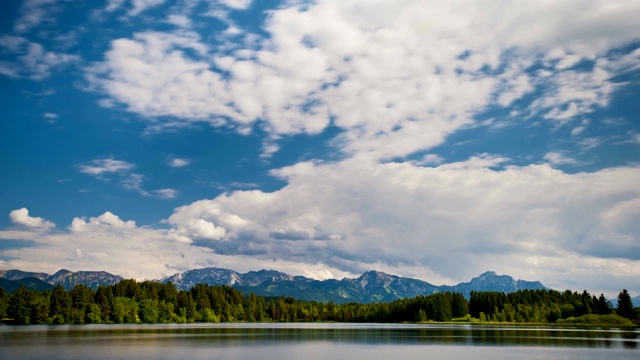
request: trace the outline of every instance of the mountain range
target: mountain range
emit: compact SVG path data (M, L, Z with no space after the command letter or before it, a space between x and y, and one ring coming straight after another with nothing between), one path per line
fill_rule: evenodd
M159 280L164 283L171 282L179 289L188 289L198 283L205 283L211 285L225 285L232 286L246 293L252 292L258 295L269 297L289 296L297 299L315 301L331 301L335 303L356 302L364 303L395 300L446 291L457 292L468 298L471 291L489 291L512 292L525 289L545 289L544 285L537 281L514 280L510 275L498 275L493 271L486 272L468 282L463 282L453 286L444 285L440 286L416 279L396 276L377 271L370 271L357 278L316 280L300 276L292 276L281 272L270 270L253 271L243 274L228 269L212 268L206 268L187 271Z
M199 283L211 285L225 285L232 286L246 293L253 293L267 297L287 296L302 300L340 303L351 302L364 303L395 300L446 291L457 292L468 298L471 291L498 291L507 293L527 289L545 289L544 285L537 281L516 280L507 275L498 275L493 271L486 272L468 282L463 282L453 286L445 285L434 285L425 281L392 275L377 271L370 271L357 278L316 280L300 276L295 276L272 270L251 271L243 274L232 270L217 268L206 268L186 271L158 280L161 284L171 282L180 290L187 290ZM58 284L69 290L79 283L94 289L101 285L110 285L122 281L122 277L103 272L93 272L85 271L73 272L63 269L52 275L18 270L0 270L0 286L4 286L7 292L11 292L23 284L28 288L39 290L49 289Z
M74 272L64 269L58 271L52 275L36 272L28 272L14 269L12 270L0 270L0 286L4 287L6 292L11 293L10 289L18 289L23 283L26 288L33 290L42 290L53 289L54 286L59 284L66 290L72 290L77 284L82 284L95 290L101 285L111 285L120 282L124 278L102 271L84 271Z

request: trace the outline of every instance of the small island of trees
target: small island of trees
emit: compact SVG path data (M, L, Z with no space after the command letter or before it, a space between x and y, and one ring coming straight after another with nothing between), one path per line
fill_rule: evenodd
M24 285L9 295L0 286L0 318L4 322L16 324L86 324L228 322L419 322L528 323L633 326L640 325L640 308L634 308L627 290L621 290L615 307L602 296L597 297L586 292L543 290L523 290L507 294L500 292L472 292L469 301L458 293L444 292L387 302L365 304L357 303L339 304L297 300L290 297L269 298L252 294L246 295L233 287L198 284L188 291L176 289L172 283L162 284L150 281L124 280L114 285L101 286L94 290L80 284L69 292L59 285L52 290L38 291L25 289Z

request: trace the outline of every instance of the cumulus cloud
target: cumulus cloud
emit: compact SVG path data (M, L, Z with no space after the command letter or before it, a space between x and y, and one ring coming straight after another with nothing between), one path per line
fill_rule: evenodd
M17 258L9 266L49 270L64 266L80 269L94 269L97 263L101 269L139 278L156 278L184 269L208 266L217 266L246 271L264 267L317 277L356 275L371 269L420 278L437 283L456 283L491 269L521 278L536 279L557 289L574 288L592 278L597 291L613 293L630 284L639 274L637 207L640 197L640 168L620 167L589 173L568 174L544 164L513 167L504 157L482 154L462 162L425 167L409 163L378 163L349 159L336 163L301 163L274 171L288 185L274 192L254 190L232 192L177 208L166 221L167 229L140 227L109 212L94 218L73 220L67 231L44 233L38 229L54 226L41 219L28 217L27 209L14 211L11 216L17 224L31 224L26 234L0 230L0 238L29 239L37 243L33 248L2 250L2 256Z
M303 5L291 4L270 12L264 29L270 36L231 53L210 45L194 33L145 32L113 41L103 60L87 73L93 87L134 112L150 117L167 117L166 126L187 126L194 122L206 122L214 126L230 126L245 134L258 121L271 135L317 134L331 124L343 129L342 135L333 143L348 154L370 159L386 159L403 156L441 144L448 135L474 123L474 116L491 106L506 107L536 90L540 98L527 106L529 115L564 122L608 104L616 85L612 79L615 75L632 68L636 53L611 55L610 51L634 39L640 28L632 14L640 5L632 1L612 5L595 2L567 1L552 4L533 2L495 6L487 1L471 1L463 4L441 1L368 2L325 0ZM251 1L227 1L226 5L233 8L247 8ZM585 61L593 66L579 66Z
M15 210L11 211L9 215L11 220L13 223L31 228L36 228L46 230L50 229L55 227L55 224L40 217L33 217L29 216L29 211L25 208Z
M247 272L258 268L275 269L322 279L352 275L320 264L304 264L285 260L267 261L241 255L231 257L217 254L208 248L178 241L168 230L137 226L134 221L121 219L110 211L88 219L74 218L68 229L55 232L43 232L37 228L31 227L24 231L0 230L0 239L15 239L30 240L31 246L0 250L0 269L15 268L52 273L62 268L78 271L84 270L105 271L125 277L141 280L148 279L157 279L190 269L215 266Z
M97 217L91 217L88 221L80 218L74 218L69 228L73 232L82 232L95 231L106 227L113 230L130 230L136 227L135 221L124 221L112 213L108 211Z
M636 226L628 212L640 198L640 170L636 168L615 168L592 173L566 174L547 165L511 166L493 169L494 165L504 163L508 159L485 154L460 163L447 164L436 167L421 167L406 163L367 163L352 160L330 164L302 163L273 172L288 183L283 189L270 193L259 191L238 191L178 208L168 221L186 239L197 239L194 224L225 228L226 234L218 241L205 244L216 252L231 255L252 255L257 259L284 259L295 262L314 261L342 271L356 274L374 268L407 275L406 271L427 279L450 277L459 282L490 268L522 278L531 278L532 272L548 285L563 287L573 284L572 276L581 276L582 266L564 260L584 258L600 266L588 272L603 278L610 275L613 286L622 286L635 273L630 266L640 261ZM620 261L629 264L622 275L608 274L605 264L617 267Z

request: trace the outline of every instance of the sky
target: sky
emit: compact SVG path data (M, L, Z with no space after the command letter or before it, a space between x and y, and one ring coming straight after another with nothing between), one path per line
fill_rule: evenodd
M640 40L640 2L580 0L549 1L307 0L26 0L0 2L0 268L53 273L62 268L77 271L104 271L135 279L157 279L193 268L218 267L244 272L265 268L318 279L354 277L372 269L436 284L456 284L490 270L519 279L538 280L550 288L616 295L623 287L640 296Z

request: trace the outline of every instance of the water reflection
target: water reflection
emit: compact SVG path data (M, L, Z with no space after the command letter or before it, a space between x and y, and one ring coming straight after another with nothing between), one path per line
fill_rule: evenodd
M276 353L282 358L299 358L288 353L321 348L331 351L337 346L363 354L365 349L374 348L380 350L367 356L368 360L375 359L390 349L396 349L406 355L423 346L438 346L439 351L450 350L458 354L467 353L472 349L471 355L476 355L478 349L493 348L492 355L486 358L495 358L496 349L518 347L519 351L532 352L533 357L547 357L549 351L557 355L572 350L581 353L588 349L610 352L615 350L617 359L622 354L628 358L636 358L639 354L640 330L634 329L520 327L455 325L367 324L194 324L184 325L170 324L166 325L92 325L40 326L0 326L0 349L7 354L21 354L16 358L81 359L85 358L108 359L131 358L172 358L171 354L177 354L188 350L190 358L210 358L210 351L242 359L248 359ZM202 357L195 355L202 351Z

